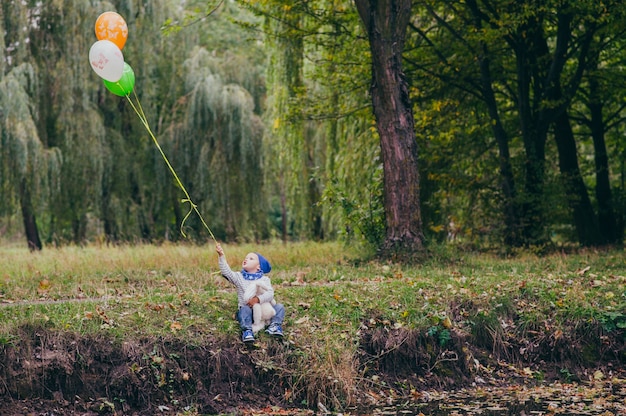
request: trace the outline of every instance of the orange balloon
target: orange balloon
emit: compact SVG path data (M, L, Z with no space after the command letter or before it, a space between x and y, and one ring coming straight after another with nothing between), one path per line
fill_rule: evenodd
M120 50L124 48L128 35L128 28L126 23L122 16L115 12L109 11L101 14L97 19L95 25L95 33L98 40L109 40L118 46Z

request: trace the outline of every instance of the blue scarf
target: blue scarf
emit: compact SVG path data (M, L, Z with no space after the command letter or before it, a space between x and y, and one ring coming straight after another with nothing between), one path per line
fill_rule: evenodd
M245 280L247 280L252 281L257 280L263 277L263 272L250 273L242 269L241 273Z

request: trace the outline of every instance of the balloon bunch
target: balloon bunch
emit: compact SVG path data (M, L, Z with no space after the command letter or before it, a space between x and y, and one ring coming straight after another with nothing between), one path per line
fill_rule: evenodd
M131 66L125 62L122 50L127 40L128 34L128 27L122 16L115 12L109 11L101 14L97 19L95 25L95 33L98 40L90 47L89 58L91 66L97 75L101 77L106 88L115 95L126 98L148 132L178 185L184 193L186 198L181 200L182 203L190 203L190 208L180 225L181 234L185 237L184 225L192 212L196 213L214 241L218 242L188 193L158 142L149 125L138 98L134 95L136 103L131 99L130 94L134 93L135 79L135 74Z
M89 56L90 63L93 69L103 80L105 87L111 92L119 96L127 96L132 92L135 82L135 75L131 66L125 62L122 51L128 36L128 28L124 19L118 13L109 11L101 14L97 19L95 25L95 33L98 41L93 44L90 49Z

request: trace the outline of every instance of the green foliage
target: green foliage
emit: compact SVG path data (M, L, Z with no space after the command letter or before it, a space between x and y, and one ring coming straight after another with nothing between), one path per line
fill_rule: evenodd
M33 97L38 89L35 68L29 64L23 64L13 68L7 75L0 79L0 162L0 190L3 196L0 200L0 214L12 213L17 201L22 200L24 189L32 196L32 202L38 214L44 213L52 194L56 193L59 184L60 168L63 160L59 148L48 149L40 139L37 127L38 115ZM25 184L23 189L19 184Z
M262 157L262 123L254 111L253 97L239 85L225 83L220 75L210 69L217 67L216 60L204 48L198 48L190 58L185 61L184 92L188 99L178 105L180 113L165 133L163 144L179 174L191 194L200 196L200 210L212 216L211 227L219 238L247 240L267 237L266 200L261 197L264 193ZM224 217L211 214L220 212L228 212ZM196 234L202 229L196 225ZM219 172L228 173L222 176Z
M427 335L436 339L437 339L440 346L443 347L451 340L451 335L449 329L443 329L438 326L431 326L427 331Z
M128 19L130 33L123 55L137 74L136 92L149 122L219 238L244 241L282 236L283 230L289 239L357 237L376 247L384 234L380 148L370 106L371 55L353 1L286 2L282 1L192 2L126 0L113 2L3 2L0 26L0 85L3 90L0 180L0 213L3 227L17 228L18 178L26 180L44 239L50 243L99 241L180 240L179 226L185 208L167 170L129 104L108 92L86 63L86 51L94 40L93 21L101 11L115 9ZM599 219L601 200L596 188L603 182L598 173L607 170L618 240L623 237L625 195L621 180L625 151L621 119L623 115L623 19L618 2L572 4L566 11L559 2L548 2L539 8L508 1L494 2L492 10L472 10L474 2L459 3L415 1L402 65L410 87L420 159L422 212L428 240L442 242L449 239L467 247L494 248L505 254L514 252L501 244L509 231L505 207L533 206L536 212L521 213L519 226L537 223L544 240L528 244L544 255L553 243L564 247L579 239L560 172L559 152L551 125L546 126L544 167L539 196L529 192L527 142L542 136L524 133L565 103L574 133L581 175ZM552 97L539 87L551 84L539 78L544 68L536 65L528 111L535 115L529 122L523 121L514 45L522 46L525 32L539 21L549 51L563 44L569 54L561 67L562 97ZM508 156L515 192L510 201L502 186L501 161ZM559 13L571 13L570 38L557 42ZM603 130L608 169L595 165L602 155L592 132ZM188 233L200 242L207 238L196 217L190 220ZM600 127L593 131L592 104L601 103ZM496 127L504 130L509 155L503 154ZM490 85L495 103L489 103L486 84ZM597 62L578 71L578 62ZM589 49L588 59L575 59Z
M626 329L626 315L617 311L612 312L604 312L599 319L604 329L608 332L616 330L622 330Z
M591 39L601 20L605 29L614 34L618 23L623 16L606 12L600 5L585 2L563 8L560 2L549 2L538 8L503 1L486 8L479 2L466 2L459 6L443 2L416 2L413 9L418 23L410 28L406 55L407 75L410 79L422 162L424 213L430 231L441 240L448 234L450 219L455 223L454 239L463 243L491 244L508 235L519 239L519 231L530 224L536 225L532 244L541 245L551 238L554 242L573 241L581 237L580 223L572 233L572 201L582 201L586 192L593 194L591 187L600 168L591 154L602 151L603 144L592 141L587 128L593 124L590 120L587 91L581 91L581 99L570 102L577 114L569 120L576 135L580 157L574 162L552 141L556 136L541 136L550 128L541 126L541 119L550 120L573 96L552 97L550 89L518 87L528 80L536 87L547 84L552 73L544 66L551 59L563 69L557 78L564 88L573 92L580 86L578 76L585 71L595 72L595 67L578 67L590 57L577 58L581 51L579 39ZM563 187L563 165L579 163L587 167L581 172L589 188L577 196L568 195L569 190ZM544 55L546 59L538 59L521 66L514 65L523 45L540 48L526 56ZM549 55L557 42L557 30L569 36L559 36L559 45L568 51L561 63L559 54ZM519 225L508 224L506 214L517 209L522 221ZM506 186L503 172L504 162L509 164L511 179ZM533 42L525 43L527 34L535 29L538 36ZM572 25L562 25L563 20L556 21L556 15L572 18ZM603 94L602 107L618 101ZM541 177L529 176L529 166L535 166ZM599 117L608 120L618 114L607 111ZM614 177L611 187L619 192L620 186ZM613 37L605 46L623 43ZM520 73L523 68L533 68L529 73ZM522 92L530 94L527 102L523 99ZM610 129L600 126L611 137ZM619 213L618 204L611 208Z
M349 190L338 184L329 184L326 188L322 198L321 202L328 205L342 213L343 218L343 222L346 226L344 230L338 234L348 240L355 237L364 239L366 243L375 248L380 246L385 236L384 208L383 210L381 190L379 185L380 181L371 181L374 185L374 189L370 188L361 189L361 192L357 195L352 194ZM369 196L369 200L362 200L365 196Z

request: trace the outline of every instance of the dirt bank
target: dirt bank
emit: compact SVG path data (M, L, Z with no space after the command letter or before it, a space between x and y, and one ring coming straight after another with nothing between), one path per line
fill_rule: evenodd
M568 385L578 383L594 386L626 405L626 387L622 383L625 373L624 331L608 333L586 331L587 339L575 331L570 334L560 334L558 339L530 333L523 339L498 338L464 333L453 328L445 340L436 334L398 328L378 323L373 317L361 329L360 344L354 357L354 373L346 374L344 379L320 380L313 369L298 374L292 371L294 359L302 352L302 347L292 340L261 337L254 349L242 345L236 336L219 339L211 336L195 339L193 345L176 338L133 339L132 333L122 342L104 336L82 336L49 328L28 326L20 328L16 341L6 341L0 347L0 414L4 415L187 414L245 414L247 409L263 409L265 414L302 414L338 410L353 414L364 413L372 406L386 406L409 401L416 403L434 402L440 394L471 388L490 389L518 387L529 389L540 386Z

